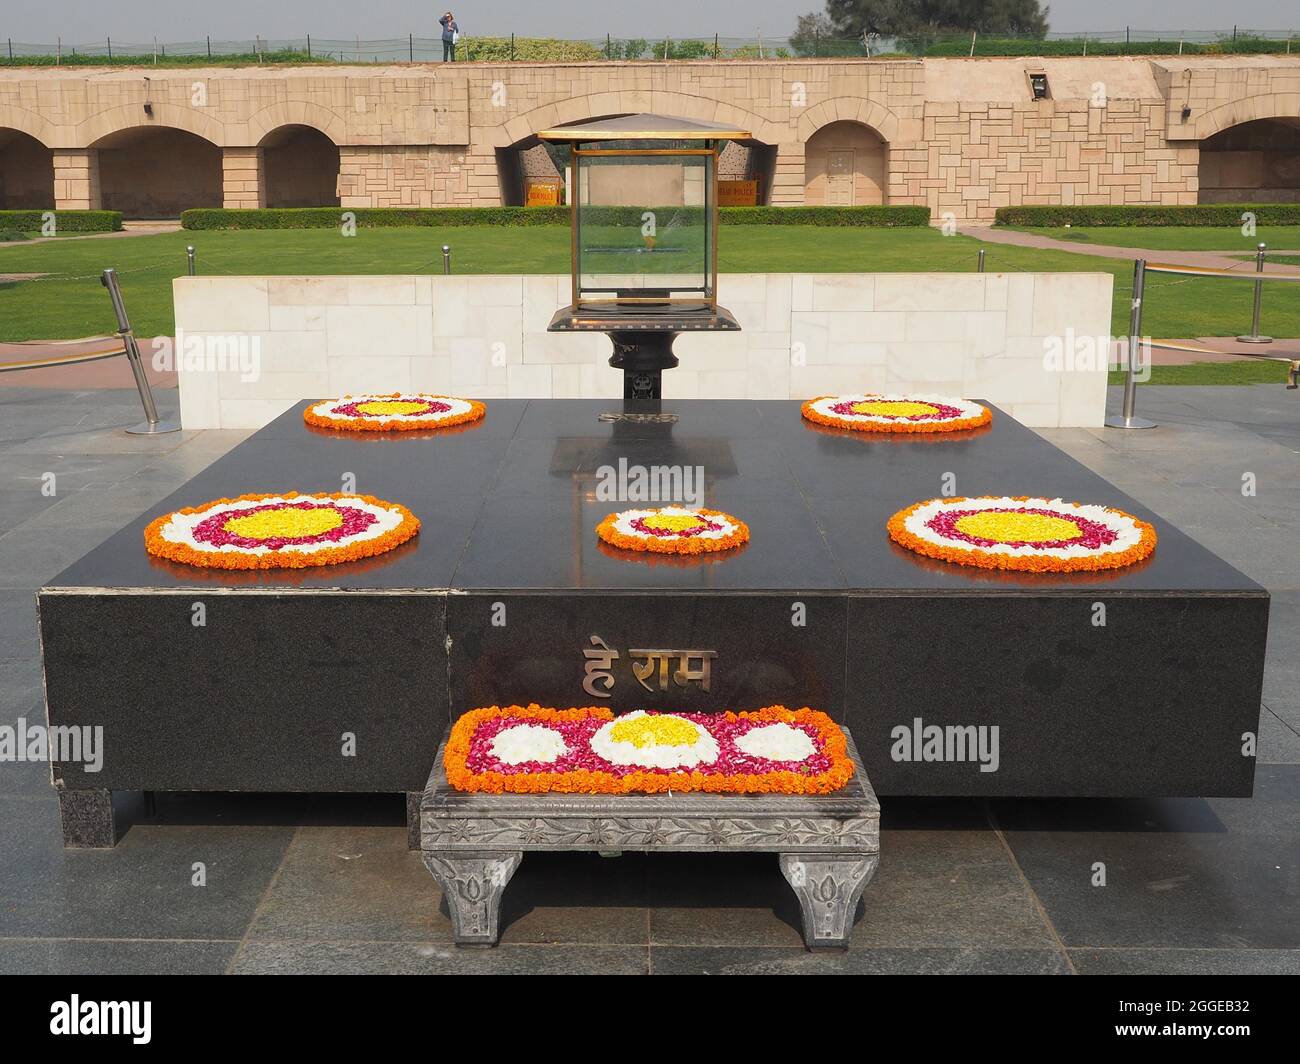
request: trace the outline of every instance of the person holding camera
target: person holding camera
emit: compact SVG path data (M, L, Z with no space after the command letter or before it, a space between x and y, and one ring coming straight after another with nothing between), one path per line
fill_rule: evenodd
M458 25L451 11L447 11L438 21L442 27L443 57L443 62L455 62L455 48L460 36Z

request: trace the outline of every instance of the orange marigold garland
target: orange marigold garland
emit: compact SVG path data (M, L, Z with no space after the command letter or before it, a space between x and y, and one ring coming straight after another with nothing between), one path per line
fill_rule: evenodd
M386 553L418 534L420 521L403 506L370 496L343 493L307 494L288 492L280 494L245 494L232 499L224 498L163 515L150 523L143 534L149 555L199 567L227 569L301 568L336 564Z
M745 523L722 511L684 506L666 506L658 508L629 510L610 514L595 528L599 538L605 542L624 549L668 554L695 555L731 549L747 542L751 535Z
M841 789L854 774L843 731L824 713L808 708L792 710L777 705L753 711L709 714L637 712L615 717L607 707L552 709L533 704L528 706L488 707L468 711L453 726L443 757L449 785L461 791L496 793L594 793L608 794L681 792L823 794Z
M347 396L311 404L304 411L304 422L317 427L350 431L375 432L407 431L437 429L476 421L484 417L487 407L480 402L447 396L422 393L390 393Z
M953 563L984 568L1040 572L1096 571L1120 568L1142 561L1154 551L1158 537L1153 526L1127 513L1107 507L1045 498L984 496L934 499L919 502L891 516L887 527L891 539L916 553Z
M805 402L801 409L804 418L817 424L838 428L870 432L924 434L963 431L987 425L991 420L991 413L986 407L965 399L922 395L915 396L867 393L821 397Z

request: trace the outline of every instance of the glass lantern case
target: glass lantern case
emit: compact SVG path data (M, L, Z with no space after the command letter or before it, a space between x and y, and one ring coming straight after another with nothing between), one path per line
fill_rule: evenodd
M570 145L568 198L571 210L571 303L552 318L550 331L605 331L615 345L611 364L625 372L625 399L658 399L660 371L678 364L671 350L673 338L684 331L732 331L740 329L733 316L717 302L718 198L718 156L725 142L750 138L746 130L666 116L645 114L603 119L542 131L538 138Z

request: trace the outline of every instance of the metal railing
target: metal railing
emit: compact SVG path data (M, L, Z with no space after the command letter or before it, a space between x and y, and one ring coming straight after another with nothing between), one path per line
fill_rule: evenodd
M1149 262L1143 258L1135 261L1124 393L1121 414L1106 417L1105 424L1109 427L1127 429L1144 429L1157 427L1156 423L1136 415L1136 392L1145 286L1147 272L1194 277L1215 277L1241 280L1248 276L1232 270ZM1260 245L1260 264L1255 275L1254 333L1258 335L1261 291L1263 280L1300 282L1300 274L1264 273L1262 267L1264 246ZM1272 361L1289 362L1287 388L1293 390L1300 386L1300 359L1277 355L1251 355L1246 357L1259 357Z
M459 61L554 61L832 58L889 55L938 56L983 56L1016 55L1053 56L1289 53L1300 48L1300 30L1254 30L1237 27L1211 31L1124 29L1022 35L960 31L940 31L903 35L864 34L855 36L811 32L792 35L667 35L639 38L605 35L575 38L547 38L507 32L463 35L456 49ZM441 61L441 36L408 35L380 39L319 37L212 40L129 42L106 37L102 42L58 38L54 43L30 43L5 38L0 44L0 63L86 64L93 63L181 63L211 61L390 63Z
M115 342L106 347L95 347L70 354L51 354L61 345L57 343L32 345L44 353L44 357L16 362L0 362L0 372L12 372L81 364L125 355L130 366L145 414L145 421L127 428L126 433L144 435L163 434L181 430L180 421L160 419L138 344L126 310L116 272L112 267L100 274L101 284L107 289L118 326Z

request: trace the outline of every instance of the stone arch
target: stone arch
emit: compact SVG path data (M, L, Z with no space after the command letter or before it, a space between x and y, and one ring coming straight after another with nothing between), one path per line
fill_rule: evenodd
M536 133L546 128L602 117L648 112L740 127L751 133L753 139L726 146L721 167L757 177L765 199L770 193L776 142L789 137L789 130L743 108L700 96L676 92L620 90L579 96L534 108L489 131L495 149L503 203L525 203L528 184L533 180L551 181L555 170L544 158ZM530 156L546 172L533 174Z
M1233 126L1260 119L1300 117L1300 93L1271 93L1241 98L1218 106L1196 118L1194 125L1194 139L1204 140Z
M153 116L145 115L142 101L113 107L97 113L76 126L77 145L91 147L99 141L116 133L129 130L155 128L170 128L193 134L219 147L227 144L224 125L197 109L162 102L152 103Z
M804 143L804 204L811 206L856 206L885 204L888 196L888 141L869 125L852 119L841 119L819 126Z
M331 140L336 146L347 143L346 122L340 114L320 105L300 100L288 100L269 105L252 114L248 119L246 125L248 145L257 145L278 128L291 125L308 127L316 130Z
M1300 203L1300 116L1274 118L1257 118L1227 127L1200 142L1198 165L1198 203Z
M261 150L265 207L276 208L338 206L340 202L338 188L340 156L338 145L322 131L313 126L294 123L275 127L261 138L257 146Z
M156 123L124 126L97 138L89 146L96 156L101 205L105 209L120 210L126 218L172 218L189 208L220 207L223 202L223 150L210 140L188 130Z
M53 148L59 143L54 125L38 114L16 105L0 103L0 128L8 128L27 135L38 141L47 148Z
M805 143L813 137L819 129L834 122L849 121L870 127L886 144L898 139L898 117L893 111L871 100L853 97L836 97L816 104L803 111L798 120L798 130L799 140Z
M45 210L55 206L53 152L49 147L27 132L0 124L0 210Z

